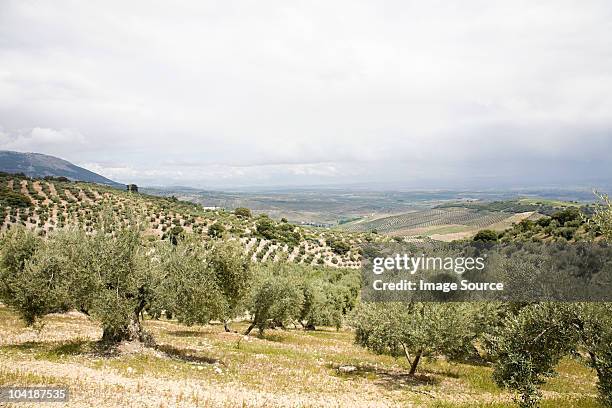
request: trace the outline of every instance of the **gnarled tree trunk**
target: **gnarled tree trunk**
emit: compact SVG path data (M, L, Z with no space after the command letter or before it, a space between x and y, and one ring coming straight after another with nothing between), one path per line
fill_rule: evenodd
M102 342L111 343L118 343L124 341L139 341L148 345L153 345L153 337L147 332L146 332L142 326L141 317L141 310L135 310L126 326L118 327L106 327L103 329Z

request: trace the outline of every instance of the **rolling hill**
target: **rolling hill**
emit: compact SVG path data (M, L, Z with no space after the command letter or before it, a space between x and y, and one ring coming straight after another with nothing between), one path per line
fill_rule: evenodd
M30 177L39 178L43 178L48 176L59 177L65 177L74 181L81 181L101 184L123 189L125 185L109 179L91 171L75 165L65 160L53 156L37 153L25 153L10 151L0 151L0 172L9 173L22 173Z
M81 228L89 232L94 231L102 213L109 213L119 222L137 222L144 227L146 235L152 240L168 238L170 234L194 234L205 240L223 239L239 241L254 262L275 261L335 267L358 268L361 264L359 246L367 240L385 241L391 238L368 233L355 233L299 226L284 222L275 221L265 216L242 216L226 210L206 208L198 204L178 200L173 197L160 197L123 191L99 184L53 180L32 179L17 175L0 174L0 232L15 225L22 225L44 235L56 229L71 226Z

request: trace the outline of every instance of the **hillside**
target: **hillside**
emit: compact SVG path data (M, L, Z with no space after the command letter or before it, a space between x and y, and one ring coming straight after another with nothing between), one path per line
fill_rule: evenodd
M0 175L0 231L18 223L37 231L42 235L59 228L69 225L79 226L89 232L93 231L101 213L108 209L113 216L127 222L137 219L145 224L145 233L152 239L161 239L188 233L198 234L203 240L224 239L234 239L240 241L253 261L287 261L296 263L339 267L358 268L361 264L358 246L368 240L384 240L388 238L366 233L352 233L297 226L288 223L275 221L265 216L239 215L219 209L207 209L197 204L180 201L173 197L165 198L123 191L97 184L51 180L32 179L10 175Z
M25 153L10 151L0 151L0 172L9 173L22 173L30 177L40 178L49 177L65 177L71 180L81 181L102 184L120 188L125 188L124 184L118 183L93 172L73 164L67 161L53 156L37 153Z
M514 213L510 212L481 210L466 207L455 204L455 206L417 210L389 216L366 218L341 225L341 230L356 232L374 231L391 236L420 238L425 237L445 241L451 241L457 239L469 238L481 229L491 229L502 231L515 223L527 218L536 218L540 215L535 212Z
M501 232L510 229L515 225L526 225L525 222L534 222L540 219L549 217L568 208L582 211L588 214L590 206L573 201L565 201L540 198L519 198L519 199L496 201L452 202L437 205L432 208L414 210L386 216L378 216L366 217L340 225L341 230L357 232L376 231L381 234L400 237L418 238L427 237L437 240L448 241L473 237L479 231L485 229Z
M31 179L13 175L0 175L0 232L14 224L22 224L43 234L66 225L75 225L92 232L102 211L107 208L117 217L122 217L125 221L134 216L146 221L146 233L153 239L164 239L175 235L195 233L206 240L223 238L239 240L254 261L288 261L303 264L355 268L361 266L359 246L366 242L380 242L402 237L411 240L432 239L446 241L473 237L479 230L488 229L514 236L533 232L537 238L545 237L544 228L549 229L544 213L554 214L548 207L554 208L547 202L528 203L524 200L485 203L445 205L388 216L365 218L343 224L336 228L319 228L276 221L262 214L244 216L222 209L211 208L174 198L132 193L98 184L52 180ZM559 211L563 208L579 208L575 203L555 203L554 210Z

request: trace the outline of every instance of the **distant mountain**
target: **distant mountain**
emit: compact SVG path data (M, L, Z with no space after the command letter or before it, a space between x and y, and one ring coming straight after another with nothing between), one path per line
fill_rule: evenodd
M61 177L62 176L72 180L97 183L124 189L125 185L106 178L98 174L73 164L67 161L53 156L36 153L25 153L10 151L0 151L0 172L11 173L23 173L30 177L43 178L47 176Z

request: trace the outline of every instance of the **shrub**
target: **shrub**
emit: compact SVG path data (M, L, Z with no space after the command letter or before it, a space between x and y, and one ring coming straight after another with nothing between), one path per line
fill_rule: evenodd
M296 246L300 243L302 236L295 226L287 223L276 224L273 220L266 216L261 216L256 223L256 228L257 234L266 239L279 241L280 242L285 243L291 246Z
M331 248L333 252L339 255L343 255L349 252L350 250L350 245L344 241L339 239L328 239L327 241L327 245Z
M261 216L256 223L256 230L258 234L264 238L269 239L274 239L276 235L275 226L273 220L266 216Z
M234 214L237 216L244 218L250 218L252 215L250 208L240 207L234 210Z
M13 191L8 189L2 188L0 191L0 205L6 206L14 208L28 208L32 206L31 200L25 195L19 192Z
M488 243L491 242L497 242L498 240L498 233L492 230L481 230L473 237L473 241L480 242Z
M580 209L573 207L571 207L566 209L556 212L551 215L551 219L558 221L559 225L563 226L567 222L575 220L580 220L581 216Z
M225 231L225 229L221 223L217 222L215 222L215 223L209 226L208 229L208 235L213 238L218 238L222 237Z

